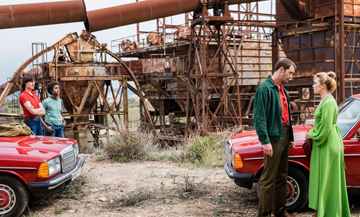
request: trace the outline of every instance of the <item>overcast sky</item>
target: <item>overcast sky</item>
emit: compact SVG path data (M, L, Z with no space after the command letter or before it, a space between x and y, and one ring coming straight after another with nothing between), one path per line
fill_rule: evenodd
M83 23L80 22L76 23L71 23L33 27L29 27L9 29L0 29L0 85L6 82L23 63L32 56L32 42L41 42L45 43L49 46L53 44L62 38L67 34L73 32L78 32L79 35L84 28L85 30ZM127 25L129 26L119 27L94 33L100 43L108 43L108 49L110 49L111 40L125 37L136 34L136 25ZM133 3L136 0L85 0L86 7L87 11L110 7L123 4ZM51 0L1 0L0 5L26 4L44 2L54 2ZM155 30L156 26L154 21L140 23L140 29L148 31ZM270 1L261 3L260 13L270 13ZM168 18L168 22L172 21L176 25L184 23L184 15L171 18ZM48 55L48 61L52 61L52 56ZM56 0L60 2L65 0Z

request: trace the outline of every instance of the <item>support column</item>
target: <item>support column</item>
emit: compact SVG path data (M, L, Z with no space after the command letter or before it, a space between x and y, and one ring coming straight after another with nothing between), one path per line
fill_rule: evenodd
M123 83L123 95L124 111L124 118L125 130L128 131L129 131L129 122L128 105L128 101L127 84L127 78L124 78Z
M279 59L279 48L277 40L278 40L277 37L277 29L274 29L274 30L272 34L272 68L273 72L276 64Z
M339 9L339 43L338 47L339 51L339 60L338 58L339 63L338 84L339 84L338 103L338 104L342 103L345 99L345 81L344 83L345 75L345 68L344 43L344 0L340 0Z

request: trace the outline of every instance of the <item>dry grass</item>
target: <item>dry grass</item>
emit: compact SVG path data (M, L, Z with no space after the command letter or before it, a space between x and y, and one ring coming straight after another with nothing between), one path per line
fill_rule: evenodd
M197 136L193 136L187 139L187 142L178 144L173 146L169 146L165 144L158 144L157 138L150 133L128 132L124 130L110 137L105 140L104 144L103 155L100 150L96 150L96 155L97 161L101 161L107 158L113 161L120 162L128 162L134 160L168 161L170 161L184 165L190 166L209 166L222 167L225 160L224 148L226 139L230 136L230 132L218 135L214 135L203 137Z
M103 208L119 211L127 207L138 206L148 202L152 204L161 203L173 203L174 200L191 200L200 198L200 197L209 193L207 190L207 186L203 185L203 182L207 179L197 182L195 177L191 177L187 175L184 176L178 179L178 181L173 183L177 187L170 187L166 186L163 182L160 183L160 187L151 189L147 188L140 188L136 189L133 193L128 194L123 197L116 198L110 202L103 206Z
M104 145L104 151L109 159L119 162L128 162L132 160L142 160L146 158L147 153L147 147L152 146L156 147L156 139L150 134L146 134L134 132L129 132L124 130L124 131L116 133L116 134L108 138Z

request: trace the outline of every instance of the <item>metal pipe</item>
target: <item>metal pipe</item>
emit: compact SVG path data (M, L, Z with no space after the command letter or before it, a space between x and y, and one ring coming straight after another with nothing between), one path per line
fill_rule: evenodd
M69 0L71 1L56 2L38 3L28 4L10 5L0 6L0 29L14 28L23 27L45 25L65 23L76 22L83 21L87 30L88 30L87 23L86 7L85 6L84 0Z
M86 24L89 28L90 32L94 32L121 26L137 23L160 18L184 13L200 10L201 6L200 0L148 0L144 1L128 4L107 8L87 12L88 20ZM252 2L255 0L228 0L228 4L236 4ZM214 0L212 5L208 5L209 8L219 5L224 1L222 0Z

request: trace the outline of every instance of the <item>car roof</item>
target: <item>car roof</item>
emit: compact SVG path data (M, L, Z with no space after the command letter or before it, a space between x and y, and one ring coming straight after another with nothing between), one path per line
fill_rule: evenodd
M360 94L355 94L357 95L352 95L352 97L359 98L360 98Z

